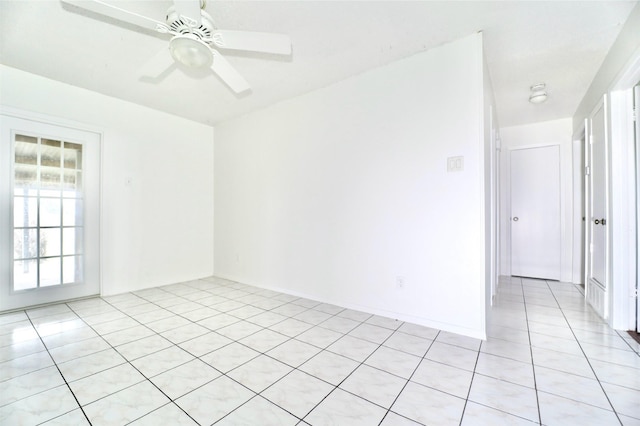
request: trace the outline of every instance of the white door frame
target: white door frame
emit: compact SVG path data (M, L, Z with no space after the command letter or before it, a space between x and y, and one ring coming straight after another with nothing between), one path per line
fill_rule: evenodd
M635 291L636 305L635 331L640 333L640 299L639 295L640 291L640 253L638 253L640 246L640 212L638 206L638 202L640 202L640 80L634 88L634 106L635 128L635 152L636 156L635 161L636 171L636 178L635 182L636 188L636 234L635 232L636 240L636 287ZM630 309L633 310L633 305Z
M573 141L572 148L573 175L573 238L572 261L572 283L577 284L585 284L585 275L584 258L586 214L585 209L585 177L584 179L585 165L586 125Z
M0 115L4 117L30 121L48 126L53 126L95 134L98 144L99 165L98 178L99 191L97 205L96 205L99 224L96 230L99 242L95 261L97 270L98 290L101 295L103 290L102 269L103 234L102 207L103 181L102 177L103 169L103 165L104 135L103 130L81 123L75 121L5 106L0 105ZM9 206L4 205L6 197L0 195L0 224L4 225L9 222L10 215ZM11 170L11 159L0 155L1 170L6 166L7 170ZM7 271L8 266L3 262L8 262L9 256L4 254L0 260L0 268L3 272ZM36 296L33 300L33 305L41 304Z
M609 213L611 227L610 246L611 254L609 311L610 309L609 325L615 329L628 330L635 328L636 313L635 287L638 273L637 256L637 200L634 128L632 116L633 88L640 80L640 47L634 54L609 90L610 99L609 130L610 144L609 148L611 169L610 176L610 188L611 202Z
M493 189L494 193L494 198L492 202L493 214L493 228L492 233L494 244L492 249L493 257L493 278L491 298L493 306L493 300L497 292L497 288L499 280L500 270L501 237L501 229L500 225L501 221L501 189L500 185L501 181L501 139L497 129L493 133L495 143L492 151L492 155L494 159L494 163L492 167L494 175Z
M488 230L489 246L488 273L489 288L487 292L487 307L492 306L497 290L499 271L498 265L500 245L499 234L499 221L500 217L499 200L499 173L500 139L498 130L495 121L494 110L492 106L489 109L489 127L490 137L488 150L489 172L489 195L488 200L489 204L488 217L489 223Z

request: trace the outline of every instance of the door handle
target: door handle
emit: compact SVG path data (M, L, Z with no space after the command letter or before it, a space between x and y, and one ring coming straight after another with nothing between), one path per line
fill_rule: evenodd
M517 217L513 217L512 221L513 220L515 222L516 222L520 219Z
M600 224L600 220L599 219L595 219L594 221L595 225L599 225Z
M603 226L606 225L606 221L603 217L600 221L600 222Z

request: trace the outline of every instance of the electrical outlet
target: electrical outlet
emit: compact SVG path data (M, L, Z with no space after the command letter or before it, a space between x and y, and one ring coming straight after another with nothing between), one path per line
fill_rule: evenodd
M401 276L397 276L396 279L396 287L399 289L403 289L405 286L405 278Z

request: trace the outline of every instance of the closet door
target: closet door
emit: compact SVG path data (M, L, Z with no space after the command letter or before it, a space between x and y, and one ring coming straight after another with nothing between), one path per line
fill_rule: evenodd
M511 274L517 276L556 280L560 280L561 240L560 207L560 194L559 145L532 148L514 149L510 153L511 229Z

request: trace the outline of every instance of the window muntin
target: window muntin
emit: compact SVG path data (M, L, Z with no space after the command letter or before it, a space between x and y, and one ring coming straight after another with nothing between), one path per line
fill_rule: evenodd
M82 184L83 144L23 134L14 134L13 230L13 291L24 290L82 282L83 278L84 197Z

